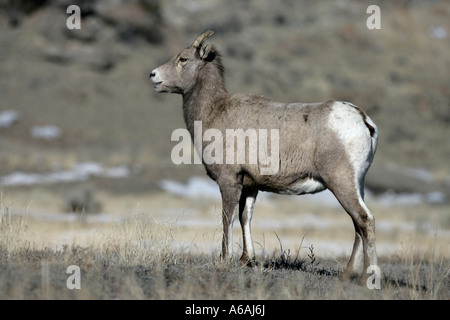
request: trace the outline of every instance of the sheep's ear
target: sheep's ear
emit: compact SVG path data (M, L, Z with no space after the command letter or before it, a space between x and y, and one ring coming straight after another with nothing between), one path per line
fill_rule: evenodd
M203 43L199 51L200 58L204 60L206 60L210 52L211 48L211 47L210 43Z

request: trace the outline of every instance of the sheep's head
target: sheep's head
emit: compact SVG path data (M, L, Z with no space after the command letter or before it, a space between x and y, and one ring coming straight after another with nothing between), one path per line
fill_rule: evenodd
M203 42L215 32L211 31L207 31L198 37L190 46L186 48L166 63L152 71L150 75L150 79L154 84L154 89L158 92L163 92L184 94L189 91L196 82L198 73L205 64L210 60L211 44Z

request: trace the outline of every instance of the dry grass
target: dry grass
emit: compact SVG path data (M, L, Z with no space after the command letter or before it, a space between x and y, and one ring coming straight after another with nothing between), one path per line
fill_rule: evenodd
M286 234L271 232L275 241L274 246L270 242L260 243L256 267L250 269L236 264L237 256L231 261L221 261L217 255L220 239L219 225L200 234L198 230L193 233L186 227L180 226L179 222L187 216L165 220L149 216L137 209L118 220L106 223L87 217L69 221L42 220L32 215L17 215L3 198L1 206L0 245L0 299L7 299L449 299L449 275L448 240L430 237L425 241L423 236L421 246L415 247L416 239L404 239L400 248L390 255L383 255L380 260L380 266L385 276L381 290L370 290L364 286L355 283L341 282L337 276L348 257L326 257L318 252L314 245L307 243L309 235L305 234L299 238L298 246L287 245ZM81 274L81 290L69 290L65 284L70 274L65 272L70 265L79 265ZM195 242L206 238L211 242L207 249L198 246ZM269 238L267 230L264 237ZM63 232L67 237L61 238Z

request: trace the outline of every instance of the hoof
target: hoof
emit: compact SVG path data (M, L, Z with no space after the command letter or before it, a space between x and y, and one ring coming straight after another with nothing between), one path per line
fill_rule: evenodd
M367 286L367 281L369 277L369 274L365 273L362 273L360 277L358 279L358 284L362 285L363 286Z
M344 270L341 274L340 272L339 279L342 281L354 281L360 277L360 275L356 272L352 270Z
M241 266L254 267L256 265L255 260L254 258L250 258L245 254L243 254L240 259L239 262Z

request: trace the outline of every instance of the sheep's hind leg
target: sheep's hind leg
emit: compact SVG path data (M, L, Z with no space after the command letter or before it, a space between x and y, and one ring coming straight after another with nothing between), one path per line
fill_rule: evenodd
M355 228L355 238L351 255L350 259L346 267L340 276L341 280L348 280L358 278L361 273L362 275L363 269L364 260L363 249L363 242L360 229L353 219L353 223Z
M365 283L370 274L365 273L370 265L377 265L377 258L375 244L375 219L365 204L360 192L360 188L356 186L351 187L348 185L338 187L330 188L344 209L352 218L355 229L355 240L351 257L347 266L340 277L344 279L359 277L361 283ZM354 190L348 193L344 190Z

